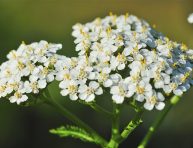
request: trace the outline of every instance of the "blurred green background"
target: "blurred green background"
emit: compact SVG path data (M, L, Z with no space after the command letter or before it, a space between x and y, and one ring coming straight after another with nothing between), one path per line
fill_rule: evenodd
M88 21L92 21L95 17L103 17L109 14L110 11L119 15L128 12L138 16L147 20L151 25L156 24L157 29L175 41L186 43L189 47L193 48L193 25L187 24L187 17L189 13L193 12L193 0L187 0L113 0L44 0L0 0L0 62L6 61L6 54L12 49L16 49L22 41L29 43L43 39L50 42L63 43L63 49L60 53L70 56L76 55L74 48L73 38L71 37L72 25L78 22L84 23ZM7 101L1 99L0 106L0 148L88 148L97 148L97 146L91 144L83 143L77 140L69 139L61 139L54 135L49 134L48 130L70 122L64 118L53 109L45 105L39 105L32 107L23 107L11 104ZM149 148L193 148L193 89L186 94L177 106L173 108L160 128L150 143ZM53 96L62 101L66 107L70 109L96 129L103 135L108 138L110 134L110 122L105 118L86 107L77 103L69 101L68 98L61 98L55 83L50 86ZM146 112L144 118L144 124L135 131L120 147L123 148L135 148L144 135L151 122L159 112L154 110L153 112ZM122 117L122 126L125 126L134 113L124 106Z

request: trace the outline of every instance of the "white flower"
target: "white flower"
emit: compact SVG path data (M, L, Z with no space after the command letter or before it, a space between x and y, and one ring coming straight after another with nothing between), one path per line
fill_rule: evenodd
M77 94L78 92L78 83L76 81L72 80L68 81L62 81L59 86L60 86L61 90L62 88L61 94L62 96L66 96L69 95L71 100L77 100L78 98Z
M11 103L15 103L15 101L18 105L23 102L24 102L29 98L25 95L24 95L20 92L15 92L13 97L12 95L9 99Z
M165 107L165 103L163 102L165 99L165 98L162 93L159 92L157 93L154 91L152 96L151 96L147 98L146 97L146 101L144 105L144 108L148 110L152 110L154 107L155 106L157 110L161 110Z
M127 62L127 57L123 54L118 54L118 56L116 57L112 56L111 61L111 67L114 71L117 67L118 70L122 70L126 68L125 67Z
M187 19L189 23L191 23L192 25L193 21L193 13L189 15Z
M99 73L98 74L97 78L99 83L102 83L104 87L109 87L113 85L113 82L109 75L110 71L111 72L110 68L103 68L103 70Z
M122 104L124 101L125 97L131 97L131 95L129 91L128 90L128 84L122 80L122 81L119 82L118 85L112 86L110 92L113 96L112 97L113 101L118 104Z
M85 85L80 85L78 92L79 92L79 96L81 100L85 100L86 102L90 102L94 100L95 99L95 95L99 95L103 94L103 91L99 84L100 83L94 82L96 81L91 81L89 84L89 86Z

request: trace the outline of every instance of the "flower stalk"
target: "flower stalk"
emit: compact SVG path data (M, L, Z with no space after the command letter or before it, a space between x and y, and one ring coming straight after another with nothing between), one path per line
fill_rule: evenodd
M90 107L94 110L100 113L106 117L112 118L113 116L113 114L109 111L104 108L96 103L96 102L87 103L83 101L79 101L81 104L86 105Z
M173 97L172 97L170 101L168 106L166 107L165 108L155 120L151 126L150 126L148 131L144 138L138 147L139 148L146 148L146 147L153 135L157 130L160 126L163 121L167 115L168 113L175 104L177 104L180 98L181 97L175 96Z
M113 104L113 115L112 124L111 135L112 133L110 141L107 147L110 148L118 148L119 144L119 141L118 143L117 139L120 135L119 130L120 126L119 128L120 124L119 126L120 120L120 109L119 105L118 105L114 103Z
M75 115L54 100L51 96L48 91L47 91L46 95L48 96L44 97L48 103L49 104L59 111L63 116L64 114L64 116L75 124L79 126L84 129L91 134L91 135L95 140L95 142L103 147L108 144L107 143L106 140L100 136L97 132L84 122ZM49 98L51 99L48 99Z
M128 124L124 129L121 134L121 136L116 140L120 143L122 142L138 127L142 122L142 121L141 117L143 113L143 110L138 110L136 115Z

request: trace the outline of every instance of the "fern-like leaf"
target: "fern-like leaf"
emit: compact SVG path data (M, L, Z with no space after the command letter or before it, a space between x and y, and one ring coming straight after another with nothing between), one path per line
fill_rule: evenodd
M86 131L85 130L75 126L68 126L70 125L63 127L65 126L63 126L56 129L52 129L51 128L50 133L58 135L61 137L71 137L77 139L79 139L85 142L87 142L96 143L93 137Z

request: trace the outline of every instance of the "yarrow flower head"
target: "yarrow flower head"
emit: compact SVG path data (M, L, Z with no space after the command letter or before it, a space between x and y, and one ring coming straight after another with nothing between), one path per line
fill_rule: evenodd
M7 55L8 61L5 62L1 64L0 69L0 97L5 97L9 99L11 103L17 102L15 103L19 104L27 100L30 93L35 94L39 93L40 90L45 88L47 85L47 83L52 82L54 79L55 71L53 67L57 60L58 56L56 55L56 51L62 48L62 44L52 44L48 43L45 41L40 41L39 43L37 42L27 45L24 43L21 44L17 50L13 50Z
M36 94L47 86L47 84L55 79L59 82L59 86L62 96L68 96L72 100L81 100L87 102L94 102L97 96L102 95L105 91L111 93L113 102L120 104L131 101L142 103L145 109L152 110L154 107L159 110L163 109L165 105L164 101L168 99L168 96L173 95L181 96L185 92L193 85L193 50L188 48L185 44L180 44L170 40L162 34L156 31L145 21L129 14L118 16L111 14L104 18L98 18L91 22L84 24L78 24L74 25L72 34L75 38L74 42L76 45L75 49L78 53L78 57L68 57L56 54L57 50L62 48L61 44L50 44L45 41L28 45L23 44L16 50L11 51L8 55L8 61L4 62L0 67L0 97L8 97L10 101L20 103L26 101L29 93Z
M186 45L177 43L170 40L160 33L156 31L145 21L140 19L133 15L124 15L118 16L111 14L103 19L98 18L91 22L84 24L78 24L74 25L72 34L75 38L76 50L79 56L76 58L65 58L56 62L55 67L58 71L55 78L60 81L61 94L65 96L69 94L72 100L82 99L88 102L93 101L97 95L102 95L104 90L108 90L112 95L112 99L115 103L120 104L124 103L125 101L133 99L139 102L144 102L144 107L148 110L152 110L154 107L159 110L163 109L165 105L164 101L166 100L168 95L175 95L179 96L188 90L193 83L192 77L193 59L193 50L186 47Z

